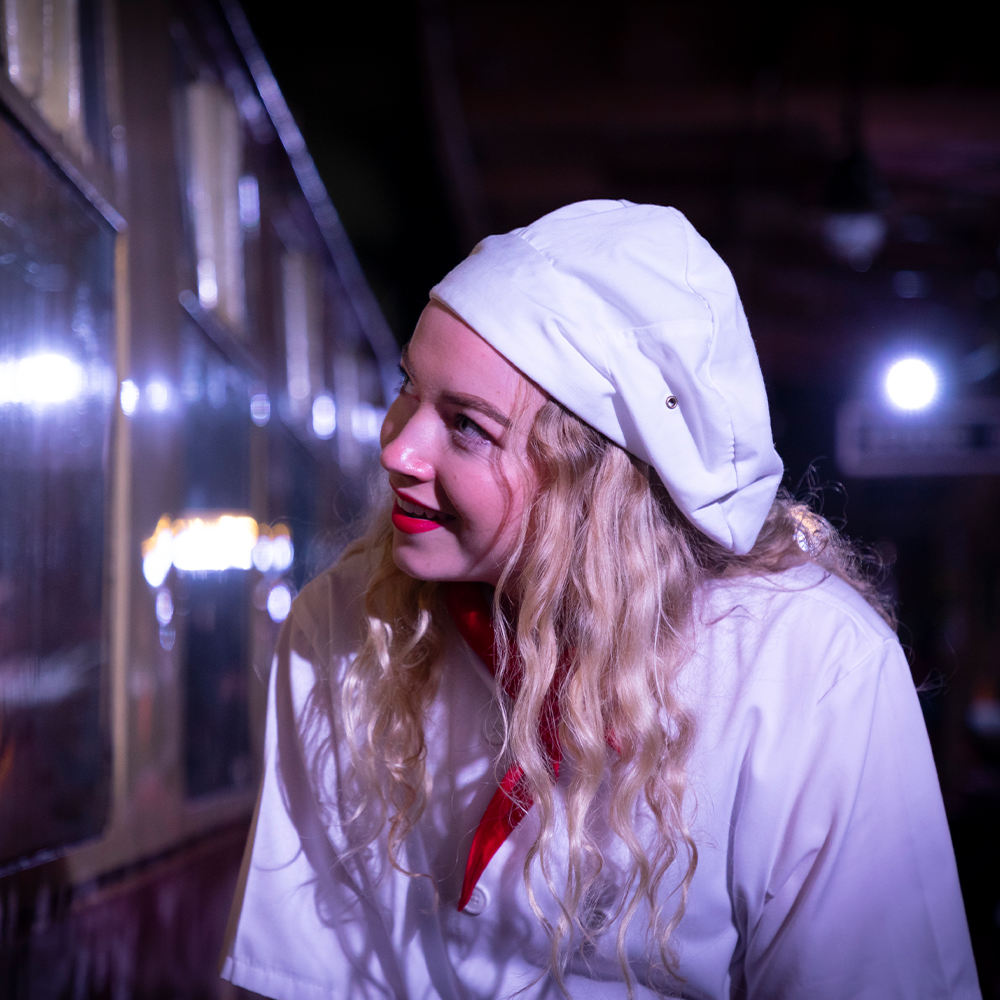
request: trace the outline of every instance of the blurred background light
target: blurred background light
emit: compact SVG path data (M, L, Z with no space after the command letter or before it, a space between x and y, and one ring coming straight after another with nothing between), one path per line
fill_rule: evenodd
M294 557L294 549L290 535L285 527L279 524L275 528L271 538L271 571L279 573L284 572L291 567Z
M157 620L161 626L166 626L171 622L174 611L173 599L170 589L166 587L161 587L157 592L155 604L155 611Z
M913 411L925 408L933 402L937 394L938 386L938 378L934 369L926 360L916 357L908 357L895 362L888 370L885 381L885 390L891 403L899 409Z
M137 407L140 396L140 391L135 382L130 379L126 379L121 383L120 396L120 403L122 411L127 417L133 415Z
M829 249L833 255L846 261L855 271L863 272L869 269L875 256L883 246L887 231L886 222L877 212L846 212L831 214L825 219L823 225L823 234Z
M243 229L249 232L255 231L259 228L260 216L259 188L256 177L248 174L240 177L238 188L240 222Z
M292 594L287 584L280 582L270 589L267 600L267 611L272 620L277 623L283 622L289 614L292 602Z
M334 399L327 393L321 393L313 400L312 409L312 424L315 435L319 438L325 440L333 436L336 430L337 422L336 405Z
M964 374L969 381L975 382L988 378L1000 370L1000 342L993 340L981 346L968 354L963 361Z
M254 567L261 573L267 573L271 568L273 560L271 538L265 534L260 534L251 553L251 556Z
M176 635L176 630L172 625L160 626L159 633L159 641L162 648L167 651L172 650L175 643Z
M45 405L65 403L77 398L82 394L85 383L84 371L78 363L62 355L53 353L40 353L0 362L0 405Z
M385 416L385 410L366 403L359 403L352 411L351 427L354 438L360 442L368 444L379 441L381 426Z
M291 567L294 559L294 549L288 528L281 523L269 528L266 524L260 524L250 516L236 513L222 513L214 515L197 516L172 520L166 515L161 517L153 534L142 543L143 573L150 586L161 589L171 566L184 573L217 572L232 569L248 570L254 568L263 573L281 574ZM173 614L172 596L165 587L158 593L156 606L158 619L161 625L169 624Z
M155 412L160 413L164 412L170 407L172 394L171 389L168 383L159 379L148 382L146 389L146 393L150 408Z
M173 535L170 519L164 516L160 518L153 535L142 543L143 567L143 576L151 587L158 588L163 584L172 564L172 553Z
M266 393L257 393L252 396L250 403L251 418L254 424L259 427L265 426L269 421L271 413L271 406L269 398Z
M214 309L218 303L218 286L216 274L215 262L208 258L201 258L197 264L198 284L198 295L200 304L207 309Z
M214 518L196 517L173 522L172 563L178 571L191 573L237 569L249 570L253 564L251 554L258 537L258 526L255 520L248 516L224 514Z

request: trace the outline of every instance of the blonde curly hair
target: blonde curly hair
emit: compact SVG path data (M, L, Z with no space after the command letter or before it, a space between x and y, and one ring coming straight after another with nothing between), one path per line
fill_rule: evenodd
M651 469L555 402L549 399L535 416L528 438L527 459L539 487L523 513L519 541L494 592L493 615L500 653L499 680L517 659L521 685L515 699L504 705L505 750L522 766L540 827L523 867L528 896L551 937L551 969L559 985L574 942L592 948L596 929L584 913L600 879L603 861L594 831L599 800L602 820L627 848L629 864L612 919L620 918L616 951L631 996L634 980L626 958L625 934L640 908L648 908L651 938L665 968L675 967L669 939L683 915L699 853L686 820L686 762L694 738L695 720L675 696L676 680L692 648L693 597L710 578L775 573L813 561L856 587L888 622L893 619L855 551L820 515L780 493L750 553L736 556L701 533L679 511ZM400 848L423 811L430 791L423 720L437 690L447 615L439 582L412 579L394 566L391 525L384 509L372 529L351 550L367 552L373 567L366 593L367 630L360 650L339 685L340 718L330 720L332 731L342 733L351 751L351 773L338 794L355 850L383 843L383 859L401 871ZM566 830L557 833L557 805L550 764L539 735L546 694L557 685L560 742L570 775L561 794ZM530 875L536 866L558 906L558 921L545 922ZM652 844L636 833L637 802L643 805L656 826ZM676 865L676 898L667 916L659 898L668 872ZM557 884L552 874L555 856L568 858L564 884Z

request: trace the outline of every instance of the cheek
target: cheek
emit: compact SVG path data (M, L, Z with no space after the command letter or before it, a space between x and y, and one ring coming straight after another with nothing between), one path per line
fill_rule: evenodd
M525 499L525 487L513 476L498 476L496 470L492 470L481 477L464 482L462 492L463 505L468 513L470 525L484 544L506 544L518 534Z

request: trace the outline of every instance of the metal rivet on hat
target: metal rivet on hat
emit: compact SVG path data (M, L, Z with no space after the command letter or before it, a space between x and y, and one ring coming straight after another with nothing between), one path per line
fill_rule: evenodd
M668 409L673 409L677 407L678 403L677 396L671 395L667 397L665 402Z

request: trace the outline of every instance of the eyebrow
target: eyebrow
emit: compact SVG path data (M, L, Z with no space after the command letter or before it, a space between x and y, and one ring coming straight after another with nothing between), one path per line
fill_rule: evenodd
M512 423L511 419L495 406L482 398L474 395L456 392L445 392L442 397L446 402L463 408L475 410L490 418L505 429L509 429ZM407 344L403 346L401 353L401 364L408 369L412 368Z

